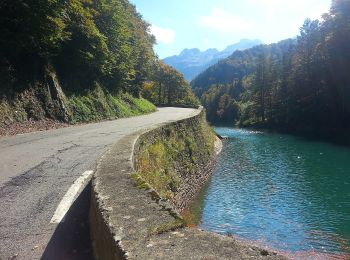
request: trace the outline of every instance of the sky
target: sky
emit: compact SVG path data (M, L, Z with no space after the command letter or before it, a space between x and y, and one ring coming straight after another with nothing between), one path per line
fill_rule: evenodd
M241 39L258 39L267 44L277 42L281 40L296 37L299 33L299 29L306 18L317 19L321 19L321 15L329 10L331 5L331 0L129 0L134 4L145 20L151 24L151 31L158 41L154 49L160 58L164 58L170 56L179 54L184 48L198 48L202 51L211 48L216 48L222 50L229 45L236 43Z

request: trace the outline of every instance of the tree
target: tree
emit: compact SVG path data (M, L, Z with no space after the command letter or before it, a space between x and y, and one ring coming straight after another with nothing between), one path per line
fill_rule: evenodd
M35 0L31 1L27 0L5 0L0 3L0 32L1 36L0 41L0 65L6 71L12 71L14 77L21 81L32 80L40 76L40 73L47 60L54 56L58 55L62 43L70 38L71 34L67 29L67 25L65 19L65 10L63 1L57 0Z
M262 53L258 58L257 64L257 69L255 77L255 85L257 97L258 111L258 115L261 119L262 122L265 122L265 99L267 84L267 62L266 57L264 53Z
M209 68L191 82L192 87L196 90L208 112L208 119L212 121L222 120L229 98L233 98L240 109L238 122L243 125L273 127L293 132L305 132L330 136L348 132L350 128L350 69L350 0L334 0L330 12L323 15L322 21L307 19L300 29L300 34L296 40L287 40L274 44L258 46L241 52L237 51L230 57ZM233 89L224 86L236 81L241 81L243 87L239 96L233 97ZM227 120L234 123L232 118ZM219 111L216 115L213 111Z
M153 80L157 88L152 88L153 92L157 92L157 98L154 98L155 94L151 94L150 91L149 84L146 85L146 90L144 89L144 94L146 92L148 96L153 97L152 102L161 105L169 105L167 106L177 105L199 106L199 101L194 95L188 82L185 80L183 75L175 69L161 61L158 61L155 72L154 71Z

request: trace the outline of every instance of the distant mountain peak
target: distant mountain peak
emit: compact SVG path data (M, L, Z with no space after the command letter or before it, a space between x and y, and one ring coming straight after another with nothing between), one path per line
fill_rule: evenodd
M248 48L254 47L254 46L263 44L263 42L257 39L253 40L246 39L242 39L237 43L230 45L223 50L224 53L230 52L229 56L230 55L235 51L238 50L243 50L247 49L247 46L249 46Z
M194 48L190 49L187 48L183 50L179 55L180 57L184 56L193 55L197 55L201 53L201 52L198 48Z
M182 72L187 80L192 80L198 75L206 69L220 60L228 57L233 54L237 50L244 50L263 43L259 40L242 39L237 43L231 45L227 47L222 51L218 51L216 48L211 48L206 50L202 52L197 48L187 48L183 50L180 54L165 58L164 62Z
M207 50L202 53L204 54L216 54L220 52L215 48L209 48L211 49L207 49Z

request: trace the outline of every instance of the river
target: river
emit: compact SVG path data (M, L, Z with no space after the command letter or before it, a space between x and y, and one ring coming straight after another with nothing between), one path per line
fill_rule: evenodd
M258 132L239 129L219 127L215 129L220 135L229 137L224 142L224 148L220 156L211 181L209 185L204 192L201 202L201 215L200 228L223 234L233 235L246 240L252 240L275 249L292 254L315 253L349 256L350 250L350 148L305 139L293 136Z

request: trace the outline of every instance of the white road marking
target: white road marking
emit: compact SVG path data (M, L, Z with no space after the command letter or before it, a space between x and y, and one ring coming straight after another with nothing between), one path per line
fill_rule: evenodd
M85 186L90 180L93 173L93 171L85 171L72 185L62 199L55 212L50 222L51 223L57 223L64 222L64 218L66 214L78 196Z

